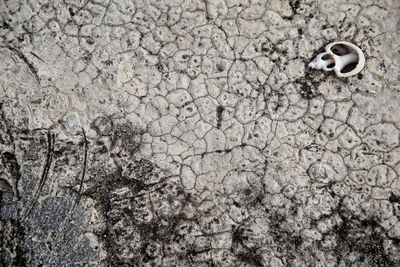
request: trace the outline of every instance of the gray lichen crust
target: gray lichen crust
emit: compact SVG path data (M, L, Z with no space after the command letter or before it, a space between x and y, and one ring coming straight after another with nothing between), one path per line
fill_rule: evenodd
M26 0L12 1L0 0L0 262L7 266L370 266L400 266L400 85L399 81L400 1L391 0L335 1L289 0L253 1L225 0L117 0ZM360 46L368 60L361 74L343 79L310 69L307 64L328 44L336 40L350 40Z

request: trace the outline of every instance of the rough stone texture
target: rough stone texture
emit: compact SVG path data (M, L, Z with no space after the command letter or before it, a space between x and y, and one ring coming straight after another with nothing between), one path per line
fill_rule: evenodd
M330 1L296 0L247 1L235 0L166 0L162 1L100 0L0 0L0 261L8 266L400 266L400 75L400 2L395 0ZM335 40L349 40L360 46L368 57L365 69L357 76L341 79L329 73L308 69L307 64L328 43Z

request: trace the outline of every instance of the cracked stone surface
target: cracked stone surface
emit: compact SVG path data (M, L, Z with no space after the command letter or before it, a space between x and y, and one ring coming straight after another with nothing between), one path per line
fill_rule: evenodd
M0 266L19 266L400 266L400 49L400 2L395 0L324 1L298 0L243 1L239 0L0 0ZM346 78L308 68L308 63L329 43L336 40L349 40L359 46L366 55L366 68L358 75Z

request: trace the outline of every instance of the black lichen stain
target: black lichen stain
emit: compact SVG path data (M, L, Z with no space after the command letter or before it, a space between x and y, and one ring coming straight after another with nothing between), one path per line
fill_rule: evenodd
M12 181L8 181L5 179L0 179L0 207L7 205L14 201L14 198L20 200L19 192L18 187L21 177L21 168L14 150L15 150L15 141L16 134L12 128L12 124L6 118L2 108L2 103L0 103L0 144L14 148L10 151L3 151L0 157L0 172L2 175L7 172ZM19 220L0 217L0 266L27 266L27 255L24 249L23 243L24 237L24 230ZM19 210L17 210L16 218L19 218ZM14 194L15 191L16 197Z
M119 173L115 173L103 178L109 181L97 192L93 194L99 205L106 223L104 231L98 234L101 240L105 245L107 253L106 263L111 266L122 265L128 265L135 261L139 266L142 264L154 264L161 255L156 249L157 245L167 242L179 239L176 230L177 225L184 219L180 214L176 215L169 214L161 216L155 216L148 222L142 222L139 218L143 217L143 213L140 209L146 205L146 196L152 194L153 198L156 195L163 199L169 199L163 188L168 186L168 181L150 185L146 184L138 179L129 179L129 181ZM111 192L121 187L129 187L134 196L123 199L129 204L125 205L119 203L120 199L116 199ZM124 258L123 251L127 249L126 245L133 239L139 240L138 248L127 248L135 255L131 258ZM121 222L125 222L126 226L121 227ZM150 173L142 173L145 176ZM119 240L125 240L122 244ZM131 235L126 233L132 231ZM155 209L155 213L160 212Z
M239 260L252 266L264 266L262 258L262 256L256 252L256 250L245 251L244 253L240 252L237 254L235 255L237 256Z
M18 182L21 176L20 167L16 157L15 154L8 152L4 152L1 156L1 161L3 165L4 165L16 182Z
M141 253L143 256L143 262L146 263L150 262L151 261L156 259L157 257L151 254L155 251L154 247L150 244L146 242L141 247Z
M269 227L270 228L269 233L272 237L277 247L278 251L290 257L290 255L301 255L302 253L299 247L303 244L303 239L299 235L294 232L290 231L286 228L284 226L287 219L285 216L272 212L268 215Z
M316 78L310 71L307 66L307 71L304 77L296 79L294 83L296 86L297 84L298 92L302 98L309 100L319 95L318 89L317 89L320 82L319 78Z
M290 6L292 11L293 15L297 14L297 9L298 9L300 5L300 1L298 0L290 0L289 3Z
M14 194L12 186L7 180L0 178L0 208L2 204L4 204L11 203L13 199Z
M249 238L250 237L246 235L246 229L244 228L239 227L235 229L231 229L233 230L232 239L232 245L231 250L237 258L237 259L246 264L249 266L265 266L263 262L263 258L261 254L259 254L258 249L260 248L254 247L250 247L245 244L245 243Z
M218 72L223 72L225 69L225 67L223 63L217 63L216 66Z
M399 262L394 262L385 251L384 245L384 241L390 239L384 235L385 233L378 223L374 218L362 220L343 213L340 216L342 223L334 227L333 232L337 238L337 245L335 248L338 263L343 260L347 266L351 264L347 258L352 253L360 256L358 262L363 262L369 266L398 266Z
M391 194L389 198L389 201L392 203L396 203L400 204L400 195L396 195L392 193Z
M217 128L219 129L221 126L222 118L222 114L225 109L223 108L225 107L219 106L217 108Z
M185 200L183 196L183 190L180 185L170 180L156 164L143 158L137 158L138 150L141 145L141 137L142 133L129 125L113 125L107 120L100 119L91 125L98 133L99 139L105 137L104 132L110 141L109 146L99 140L94 143L104 156L108 157L115 163L105 168L97 165L95 161L91 161L88 170L88 176L92 177L88 183L88 189L82 195L93 198L96 202L106 225L97 233L107 252L107 257L104 263L109 266L127 266L132 265L139 266L158 263L162 255L157 248L160 244L179 239L176 230L177 225L184 219L180 213L176 214L175 210L165 213L162 207L157 208L153 206L160 201L171 203L177 198L181 204L185 206ZM100 128L101 122L106 122L107 127ZM134 246L128 246L134 242Z
M121 147L132 156L133 155L139 150L140 146L141 139L142 133L140 130L136 129L130 125L126 124L124 124L116 127L115 128L112 137L111 141L112 141L111 145L112 147L119 146Z
M21 225L18 221L14 220L0 220L0 229L2 229L0 232L0 262L6 266L27 266L27 255L23 248L24 231Z
M69 7L68 10L71 17L75 16L75 13L71 7Z

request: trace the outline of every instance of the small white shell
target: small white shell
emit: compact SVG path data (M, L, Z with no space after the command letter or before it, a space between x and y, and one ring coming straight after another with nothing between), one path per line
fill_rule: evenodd
M322 69L325 71L329 71L334 70L337 76L342 77L348 77L357 74L364 68L365 64L365 57L363 52L360 48L353 44L349 42L345 41L337 41L329 44L325 47L325 52L318 55L309 63L309 67L317 69Z

